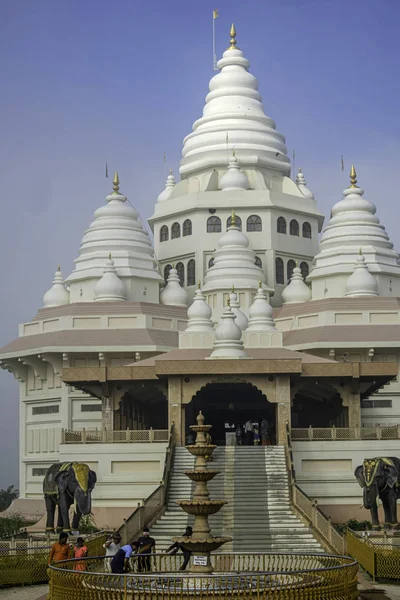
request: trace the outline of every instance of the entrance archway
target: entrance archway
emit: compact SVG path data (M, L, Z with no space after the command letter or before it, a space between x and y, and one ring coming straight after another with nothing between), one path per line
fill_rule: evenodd
M338 427L348 427L348 408L343 405L342 397L336 389L328 384L325 384L319 381L313 381L296 393L293 401L291 418L292 428L306 428L310 426L315 427L326 428L334 425Z
M212 425L211 435L213 444L226 445L228 439L227 434L233 434L238 425L243 426L249 419L257 426L264 417L270 425L270 443L276 444L276 425L275 404L270 403L262 392L249 382L213 382L204 386L192 397L192 401L185 407L186 437L190 434L189 425L194 423L200 409L205 416L206 423Z
M165 396L157 387L150 385L136 385L129 389L122 397L117 409L114 414L114 425L115 429L125 430L128 428L132 430L168 429L168 404Z

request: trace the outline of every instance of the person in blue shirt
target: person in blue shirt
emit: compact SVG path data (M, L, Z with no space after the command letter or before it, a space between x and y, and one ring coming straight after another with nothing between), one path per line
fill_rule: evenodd
M139 545L138 542L133 542L123 546L118 551L111 561L111 569L112 573L121 574L129 570L129 560L132 554L137 551Z

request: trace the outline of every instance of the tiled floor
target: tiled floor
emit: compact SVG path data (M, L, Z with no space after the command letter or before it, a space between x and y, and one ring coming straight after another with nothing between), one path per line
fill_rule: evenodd
M38 585L36 586L29 586L0 589L0 600L44 600L48 591L48 585Z

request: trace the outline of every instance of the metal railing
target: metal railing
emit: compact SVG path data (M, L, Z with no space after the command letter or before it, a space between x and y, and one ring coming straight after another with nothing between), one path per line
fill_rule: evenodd
M400 425L394 425L385 427L381 426L369 427L351 427L343 428L333 426L329 428L317 428L313 427L303 428L291 428L291 438L293 442L298 441L341 441L364 440L396 440L400 439Z
M393 539L393 544L381 539L369 538L362 535L361 532L355 532L347 529L346 533L347 545L347 550L350 555L355 558L358 562L374 579L378 578L393 579L400 580L400 546L395 543L397 540Z
M138 533L142 530L144 526L150 526L164 509L168 501L171 473L171 469L174 451L173 436L173 424L169 433L168 445L164 463L163 476L159 486L154 490L150 496L142 501L128 518L124 522L118 530L124 544L134 540Z
M16 547L12 547L6 548L5 541L1 540L0 545L0 587L15 585L27 585L47 582L49 580L48 565L48 560L51 548L46 540L36 542L46 544L41 546L35 545L27 545L26 540L24 546L21 539L17 541ZM106 540L106 535L103 531L89 537L83 536L90 556L101 556L104 552L103 545Z
M104 559L86 559L85 564L86 571L74 570L74 560L50 566L50 587L49 600L75 600L80 597L89 600L102 600L107 597L116 600L139 600L175 598L182 599L193 597L203 600L210 598L249 598L281 600L296 598L303 600L314 600L319 597L328 600L354 600L358 597L357 586L358 563L349 557L311 554L249 554L245 555L233 554L212 554L211 559L214 569L214 574L192 574L177 571L181 562L171 562L172 557L165 555L153 555L149 557L151 572L138 572L140 557L131 558L131 573L118 575L104 572Z
M317 501L310 498L297 486L295 479L295 471L293 461L290 430L287 422L286 427L287 442L285 446L286 452L286 458L289 475L290 491L291 502L296 511L317 534L324 546L328 547L332 551L336 552L340 555L346 553L346 540L344 536L336 530L332 524L330 519L318 508Z
M129 429L118 431L99 429L90 430L84 429L77 431L62 429L61 436L61 444L95 444L126 443L147 443L160 442L164 443L168 442L169 436L168 430L159 430L150 428L149 430L133 430Z

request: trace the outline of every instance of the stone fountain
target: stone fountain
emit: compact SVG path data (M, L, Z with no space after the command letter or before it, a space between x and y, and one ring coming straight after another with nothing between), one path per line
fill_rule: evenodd
M192 564L191 571L195 573L212 573L213 569L210 560L210 552L217 549L224 544L232 540L228 537L212 537L208 520L208 516L218 512L227 501L221 500L211 500L207 482L211 480L220 472L207 468L207 457L211 457L216 446L208 443L206 435L213 426L204 424L205 419L200 410L197 419L197 425L189 427L196 433L196 444L186 446L187 450L196 457L194 470L185 471L185 475L195 482L195 488L193 500L180 500L176 502L189 514L194 515L195 519L192 537L184 537L174 538L173 542L177 542L192 553Z

